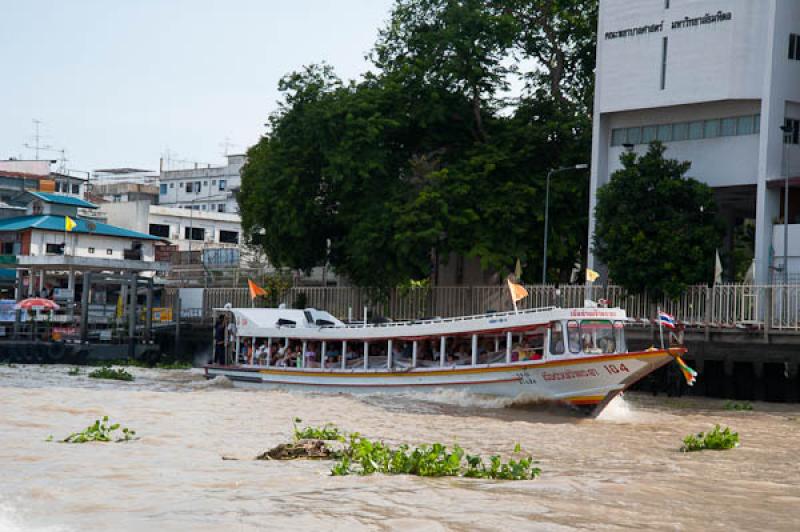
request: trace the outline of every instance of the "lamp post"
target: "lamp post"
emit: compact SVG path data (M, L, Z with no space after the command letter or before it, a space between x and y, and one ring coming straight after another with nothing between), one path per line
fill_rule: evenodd
M543 265L542 278L542 285L546 284L547 268L548 239L549 225L549 200L550 180L552 175L563 172L574 170L581 170L589 168L588 164L577 164L577 165L555 169L552 169L548 172L546 180L546 191L545 214L544 237Z
M786 171L784 185L784 201L783 210L784 218L783 269L784 285L788 287L788 249L789 195L789 183L790 165L788 147L792 140L792 136L794 131L792 126L786 124L780 127L784 134L783 138L784 142L784 158L786 162Z

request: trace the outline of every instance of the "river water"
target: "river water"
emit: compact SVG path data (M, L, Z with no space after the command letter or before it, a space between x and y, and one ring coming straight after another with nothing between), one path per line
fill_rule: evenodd
M800 406L755 403L753 412L727 411L724 401L629 394L613 402L600 419L584 419L556 406L516 405L454 393L408 396L332 396L234 389L227 380L205 381L199 372L131 369L137 378L132 383L101 381L67 374L67 366L0 366L0 531L169 530L555 530L644 528L658 530L800 530ZM517 441L540 462L543 473L538 480L510 482L451 478L436 479L401 476L330 477L330 462L267 462L251 460L256 454L291 438L291 420L296 415L308 424L336 423L339 427L393 443L456 442L472 453L509 455ZM50 434L59 439L104 415L136 430L141 439L125 443L69 445L45 441ZM717 423L730 426L741 434L742 445L733 451L682 454L678 451L683 435L713 427Z

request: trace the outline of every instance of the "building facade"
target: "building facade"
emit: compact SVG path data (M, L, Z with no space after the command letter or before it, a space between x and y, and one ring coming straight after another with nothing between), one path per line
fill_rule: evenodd
M160 175L159 205L191 209L203 212L238 213L238 205L236 199L236 195L241 185L241 178L240 171L245 162L245 155L229 155L227 166L164 171Z
M241 247L241 223L237 214L191 210L183 208L153 205L148 201L133 201L125 203L110 203L100 205L109 223L121 225L129 229L167 240L180 251L198 251L209 248Z
M712 186L728 231L725 246L730 252L736 227L753 220L756 226L754 260L756 282L763 283L781 279L786 266L792 278L800 277L800 196L794 186L800 185L800 90L800 2L790 0L600 0L591 183L590 239L594 236L596 193L621 166L619 157L625 150L643 154L652 140L661 140L667 148L665 157L692 162L688 175ZM790 181L788 214L783 212L784 179L788 174ZM784 258L783 216L789 216L789 246ZM603 270L591 252L588 267Z

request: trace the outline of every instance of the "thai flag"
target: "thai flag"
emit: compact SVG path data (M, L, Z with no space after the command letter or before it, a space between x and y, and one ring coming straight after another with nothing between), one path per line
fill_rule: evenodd
M672 329L676 328L676 322L675 318L671 315L664 312L659 312L658 319L658 323L663 326Z

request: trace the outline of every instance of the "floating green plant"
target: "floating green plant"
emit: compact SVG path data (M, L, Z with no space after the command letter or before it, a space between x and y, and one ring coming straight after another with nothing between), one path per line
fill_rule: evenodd
M297 417L293 419L293 430L295 440L314 439L329 441L344 441L345 437L344 436L335 425L328 423L321 427L316 427L310 426L299 428L297 424L302 423L301 419Z
M744 411L752 411L753 407L751 403L747 402L738 402L728 401L725 405L725 410Z
M696 435L688 435L683 440L683 445L681 449L684 452L690 452L706 450L725 450L734 448L739 445L739 436L737 432L733 432L727 427L721 430L720 425L716 425L714 429L706 433L701 432Z
M77 376L81 374L81 371L79 367L73 367L68 371L68 375L71 376Z
M104 416L101 420L97 420L91 425L82 431L73 433L60 441L64 443L112 442L118 442L129 441L135 438L136 431L120 426L119 423L110 424L108 416ZM47 441L52 441L52 436L50 436Z
M365 438L356 433L351 435L347 445L340 455L339 461L331 468L331 475L340 476L355 474L359 475L382 474L403 474L427 477L461 476L471 478L480 478L506 480L526 480L533 479L540 475L541 471L530 456L504 462L496 455L490 457L488 463L479 456L467 455L462 447L455 445L450 449L440 443L435 443L412 448L404 444L394 449L382 442Z
M108 366L104 367L100 368L93 371L87 375L91 378L119 380L124 381L134 381L134 376L122 368L114 369Z

